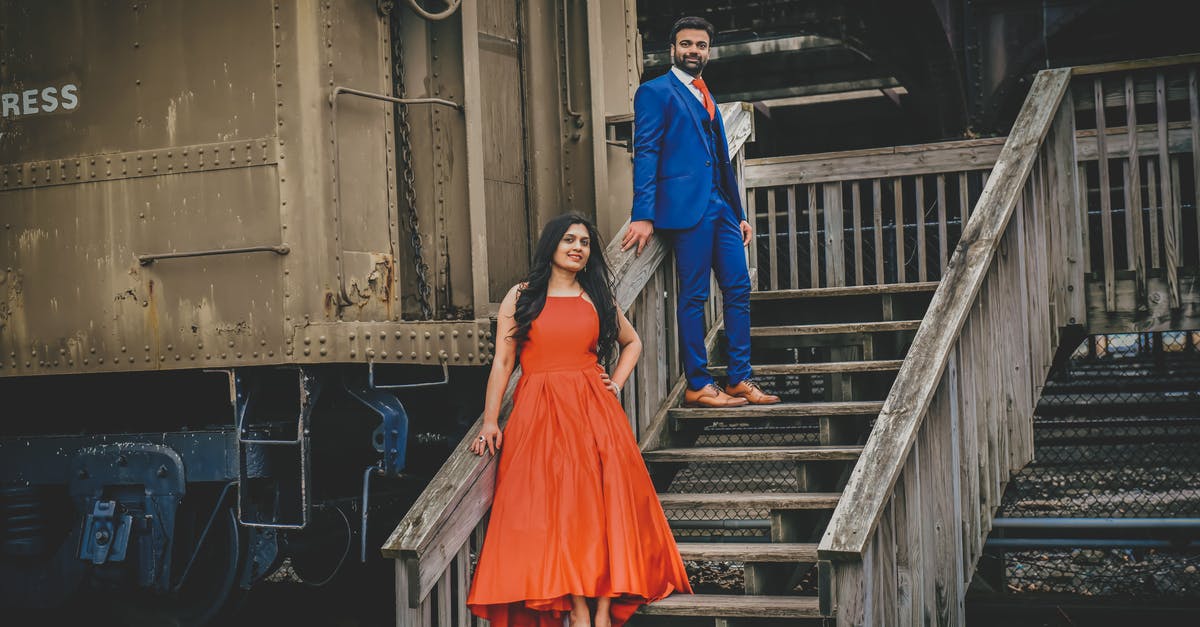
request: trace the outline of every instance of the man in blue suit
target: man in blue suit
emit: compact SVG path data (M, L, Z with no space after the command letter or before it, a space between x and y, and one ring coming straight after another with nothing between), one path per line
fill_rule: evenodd
M714 28L706 19L684 16L672 26L670 51L673 65L669 72L640 86L635 96L634 199L630 226L622 243L622 251L636 244L639 255L655 229L669 241L674 250L681 291L677 311L688 389L685 395L685 406L717 407L778 403L780 398L764 393L750 378L750 284L744 249L752 236L752 228L744 214L736 179L730 163L724 127L713 97L701 76L708 59ZM709 278L714 269L724 300L724 321L728 346L728 383L723 390L717 387L707 369L708 359L705 346L704 305L709 295Z

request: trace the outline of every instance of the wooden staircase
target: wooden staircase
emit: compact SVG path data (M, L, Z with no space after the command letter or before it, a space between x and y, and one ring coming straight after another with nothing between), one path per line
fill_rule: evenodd
M781 404L720 409L674 407L668 410L669 430L657 444L643 453L693 580L706 569L741 570L741 582L721 586L697 582L695 595L677 595L643 608L631 625L661 625L670 620L689 625L769 625L821 619L817 594L817 547L850 469L860 456L873 418L877 415L937 284L925 283L769 291L752 293L752 353L756 378L766 390L781 395ZM726 372L719 344L711 370L720 382Z

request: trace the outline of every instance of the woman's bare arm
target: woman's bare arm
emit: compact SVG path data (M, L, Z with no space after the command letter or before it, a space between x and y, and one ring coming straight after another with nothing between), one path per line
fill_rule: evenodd
M483 417L483 427L472 445L472 451L481 455L485 450L494 454L501 445L503 436L498 426L499 415L504 393L516 364L516 340L511 337L516 330L515 311L520 286L515 286L505 295L498 312L495 351L491 370L486 387Z

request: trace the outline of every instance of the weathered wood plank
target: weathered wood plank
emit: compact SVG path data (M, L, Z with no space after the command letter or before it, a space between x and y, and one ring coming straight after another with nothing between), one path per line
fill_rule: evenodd
M768 267L769 288L775 290L779 289L779 268L780 262L777 247L777 225L776 202L777 191L774 187L766 190L767 197L768 253L769 262Z
M841 495L834 492L822 493L811 492L807 493L734 493L709 494L689 493L659 493L659 500L664 510L696 509L736 510L741 509L770 509L789 510L830 509L835 507Z
M1161 57L1078 66L1072 69L1074 76L1080 76L1119 72L1126 72L1179 65L1200 63L1200 54L1181 55Z
M639 611L639 615L658 616L668 616L727 617L812 619L821 617L816 598L795 596L740 595L715 595L705 594L699 595L677 594L644 606Z
M900 320L894 321L851 323L837 323L759 327L751 327L751 337L769 337L834 334L865 333L875 333L901 331L917 329L921 324L921 320Z
M760 187L884 178L990 168L998 155L1004 138L988 138L926 145L758 159L747 159L746 164L746 187Z
M1197 212L1197 231L1198 243L1200 243L1200 85L1198 85L1198 74L1196 68L1190 68L1188 74L1189 117L1192 146L1193 183L1194 193L1194 207ZM1197 249L1198 260L1200 258L1200 245ZM1139 284L1144 286L1144 280Z
M809 237L810 287L817 287L821 286L820 280L819 253L818 218L817 186L811 183L807 188L807 202Z
M864 551L916 437L951 352L995 254L999 238L1005 230L1069 83L1070 69L1039 71L981 199L976 217L968 225L948 269L926 313L926 322L919 330L876 423L863 454L844 491L843 503L836 509L819 549L822 559L858 559Z
M1161 266L1161 260L1159 238L1159 218L1161 214L1157 191L1159 182L1156 173L1156 162L1152 159L1148 159L1146 164L1147 168L1147 175L1148 207L1150 234L1150 268L1157 268Z
M862 450L862 446L770 446L766 447L693 447L674 449L660 449L643 453L644 459L650 463L685 462L730 462L753 461L832 461L857 459Z
M826 285L830 287L846 286L845 257L843 219L842 182L830 182L822 184L824 199L825 249Z
M875 266L875 284L881 285L887 283L884 272L884 255L882 225L882 194L881 183L880 179L874 179L872 183L873 203L873 231Z
M926 243L926 223L925 216L926 208L924 202L924 187L925 179L922 175L914 177L915 185L915 214L917 233L918 281L928 281Z
M899 177L893 180L893 196L895 219L895 227L894 232L895 236L896 254L897 281L901 283L906 282L905 269L905 260L904 209L902 181Z
M1113 289L1113 278L1115 274L1114 248L1112 222L1111 195L1109 180L1109 164L1105 147L1106 138L1102 80L1096 77L1093 82L1095 103L1097 103L1096 112L1097 135L1099 159L1098 163L1099 197L1101 216L1101 242L1103 258L1103 272L1106 288L1106 303L1111 307L1115 306L1115 293Z
M1180 264L1179 245L1179 221L1176 216L1173 188L1171 180L1170 156L1167 145L1167 107L1163 73L1159 72L1156 77L1157 118L1159 142L1160 190L1162 195L1164 246L1165 257L1164 262L1172 308L1179 308L1178 268ZM1106 305L1112 307L1116 306L1106 300Z
M855 181L851 184L852 196L852 217L854 252L855 280L854 285L859 286L864 285L864 269L865 257L862 245L861 218L861 190L859 181Z
M1127 158L1125 169L1126 205L1127 226L1132 244L1131 253L1140 294L1144 294L1146 282L1146 266L1142 211L1141 176L1140 159L1135 153ZM1134 88L1133 77L1130 75L1125 78L1125 99L1127 115L1126 124L1128 131L1127 140L1130 145L1136 145L1137 127L1136 105L1134 101Z
M968 172L961 172L959 175L959 196L960 218L960 241L961 235L965 231L969 220L970 212L969 187Z
M939 244L939 278L944 275L948 259L949 244L947 238L946 184L945 181L945 175L939 174L936 179L937 199L938 236Z
M791 364L762 364L754 366L754 374L760 376L830 374L836 373L897 371L902 364L902 360L864 360L856 361L822 362ZM726 371L726 366L710 366L709 370L715 376L722 376Z
M813 543L740 543L678 542L677 546L683 560L754 562L815 562L817 558L817 545Z
M751 302L798 299L803 298L826 298L865 295L871 295L894 294L916 292L933 292L940 283L934 282L913 282L897 284L812 288L793 290L763 291L751 293Z
M1130 145L1137 146L1137 155L1144 156L1156 155L1158 151L1157 124L1137 124L1131 132L1129 125L1121 127L1107 127L1105 141L1109 158L1128 158ZM1185 154L1191 151L1193 144L1191 137L1189 122L1168 122L1168 149L1173 154ZM1092 161L1097 159L1098 151L1097 134L1095 130L1083 130L1076 133L1079 161Z
M799 287L798 232L796 194L796 186L787 186L787 212L789 259L789 287L793 289Z
M856 416L876 414L882 406L882 402L870 401L833 401L835 402L782 403L771 405L751 405L729 408L694 408L680 407L668 409L668 413L673 419L682 420L750 419L757 418L781 418L823 416Z

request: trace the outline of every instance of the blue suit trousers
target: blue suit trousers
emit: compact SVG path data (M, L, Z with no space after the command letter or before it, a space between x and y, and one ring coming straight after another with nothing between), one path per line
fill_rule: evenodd
M728 381L733 385L751 376L750 355L750 283L740 228L740 218L719 193L714 191L702 218L696 226L685 230L671 230L666 233L675 253L680 289L677 311L680 339L683 346L684 367L689 389L699 389L713 382L707 368L708 360L705 344L704 306L709 296L711 275L714 271L723 299L724 322L728 344Z

